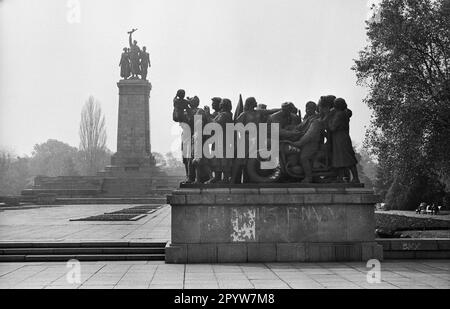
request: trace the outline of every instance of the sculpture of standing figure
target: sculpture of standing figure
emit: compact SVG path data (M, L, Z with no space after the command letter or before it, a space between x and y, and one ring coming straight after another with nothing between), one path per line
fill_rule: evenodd
M140 54L140 68L141 76L142 80L146 80L147 76L147 69L151 66L148 52L146 52L146 47L144 46Z
M179 89L176 94L173 100L173 121L180 123L188 123L188 119L187 112L190 108L189 103L185 98L185 90ZM189 166L190 158L187 157L187 153L191 151L189 148L185 149L182 141L181 148L183 156L182 159L185 168L186 178L186 182L190 181L189 180ZM186 132L183 132L182 139L183 140L187 139L191 140L192 136L192 130L189 136L185 136Z
M351 139L349 133L349 124L350 118L347 109L347 105L344 99L339 98L334 101L334 107L335 111L329 122L329 130L331 131L332 143L332 167L338 169L338 180L342 181L348 168L352 175L352 182L359 183L359 179L357 169L356 167L357 161L355 153L353 149Z
M191 157L187 159L187 183L192 183L196 181L196 172L194 162L194 149L195 141L198 140L202 143L202 136L197 136L194 129L195 127L195 115L198 115L200 111L199 105L200 101L198 97L194 96L193 98L187 98L188 103L189 107L186 111L186 124L188 124L191 130L191 144L190 148L191 152Z
M225 153L227 148L231 146L226 138L226 133L223 136L223 152L224 158L214 158L210 160L210 164L212 169L214 173L214 177L209 180L208 183L218 183L216 182L229 183L231 176L231 171L233 160L225 157ZM225 133L227 123L233 124L233 115L231 111L232 109L232 103L229 99L223 98L219 106L220 111L213 121L221 126Z
M193 174L195 178L194 183L198 184L207 182L211 177L211 172L208 164L210 160L201 156L200 158L193 158L191 162L191 166L189 170ZM202 131L209 121L210 123L209 107L205 106L205 109L197 108L194 116L198 117L199 115L201 120L197 119L194 123L194 125L201 125ZM201 144L205 155L206 155L204 147L207 140L207 136L203 136L203 134L197 135L198 131L193 134L192 144L193 142L192 148L197 143ZM197 96L193 97L189 103L192 108L195 108L196 105L198 105L199 100Z
M119 65L121 69L120 74L121 77L127 80L130 75L130 62L128 50L125 46L125 48L123 48L123 53L122 53Z
M140 74L140 55L141 51L138 45L136 40L132 41L132 34L138 29L132 29L132 30L128 32L129 36L129 42L130 50L129 55L130 53L131 71L131 78L134 79L138 79L138 74Z

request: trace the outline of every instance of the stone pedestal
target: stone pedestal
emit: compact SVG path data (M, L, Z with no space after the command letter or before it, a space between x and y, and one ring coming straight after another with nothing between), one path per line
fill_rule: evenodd
M151 153L150 132L150 115L149 104L150 92L152 88L151 83L146 80L122 80L117 83L119 90L118 125L117 136L117 152L111 157L111 165L104 167L106 168L98 175L104 178L102 189L105 196L146 196L154 194L155 189L170 187L166 174L155 166L155 161Z
M149 110L149 99L151 88L151 84L145 80L122 80L117 83L119 91L118 127L117 136L117 151L113 156L111 162L111 166L107 167L106 171L114 171L135 173L140 171L149 172L154 165L154 160L151 154Z
M286 262L357 261L366 261L373 258L382 260L382 247L375 242L374 206L379 200L372 190L361 188L340 187L300 188L219 188L207 189L183 188L175 191L167 198L172 207L171 242L166 248L166 263Z

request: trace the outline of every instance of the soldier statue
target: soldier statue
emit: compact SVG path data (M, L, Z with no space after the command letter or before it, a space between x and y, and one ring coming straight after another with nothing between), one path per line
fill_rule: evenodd
M132 30L128 32L129 36L129 43L130 49L129 53L131 68L131 79L138 79L138 75L140 74L140 55L141 51L138 45L136 40L132 41L132 34L138 29L132 29Z
M132 35L138 29L133 29L127 32L129 35L129 48L124 47L119 65L121 69L120 72L120 76L124 79L138 79L147 80L148 70L151 66L149 54L145 45L141 50L137 44L137 40L133 40Z
M140 53L140 72L142 80L146 80L147 78L147 69L151 66L148 52L146 52L146 48L145 45Z
M124 79L128 79L128 78L130 75L131 68L130 67L130 59L128 49L127 47L123 48L123 53L122 53L119 65L121 69L120 74L120 76Z

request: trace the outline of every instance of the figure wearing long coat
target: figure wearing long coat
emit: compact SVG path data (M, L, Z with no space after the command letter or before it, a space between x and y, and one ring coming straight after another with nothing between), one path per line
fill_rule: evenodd
M329 129L331 133L332 149L332 167L337 168L351 167L357 164L356 156L354 151L349 133L349 120L350 122L349 114L346 110L342 111L336 110L332 118L329 123Z
M122 78L126 79L130 76L131 70L130 65L130 61L128 52L123 52L121 56L120 62L119 64L121 68L120 75Z
M141 75L143 80L146 80L147 78L148 67L152 66L150 64L149 53L145 51L145 46L142 51L140 53L140 69Z

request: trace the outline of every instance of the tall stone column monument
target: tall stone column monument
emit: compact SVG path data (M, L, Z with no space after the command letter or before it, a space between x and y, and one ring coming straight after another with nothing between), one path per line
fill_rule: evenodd
M149 100L151 88L151 83L146 80L135 79L137 80L122 80L117 83L119 90L118 122L117 141L117 150L112 159L112 166L127 171L145 171L154 166L154 161L151 154L150 133L149 106Z
M150 66L150 57L145 46L139 47L136 40L132 40L132 35L138 29L134 29L128 32L128 46L123 48L119 63L121 80L117 84L119 97L118 106L117 152L112 156L110 164L93 176L36 177L33 188L24 190L23 194L37 199L43 192L54 196L63 197L82 198L83 203L89 200L92 204L97 204L96 198L114 198L109 202L137 203L154 203L156 198L162 199L164 192L178 186L184 177L176 175L168 175L158 167L151 153L150 130L150 108L149 103L152 86L147 77Z
M124 47L119 64L120 68L120 74L123 79L117 83L119 93L118 116L117 147L117 152L112 156L111 165L107 167L105 171L108 176L116 177L149 178L161 173L155 166L154 158L151 153L150 132L150 115L149 102L152 85L147 79L147 71L150 66L150 58L145 46L141 48L137 45L137 41L132 39L132 34L138 29L134 29L128 33L129 35L129 47Z

